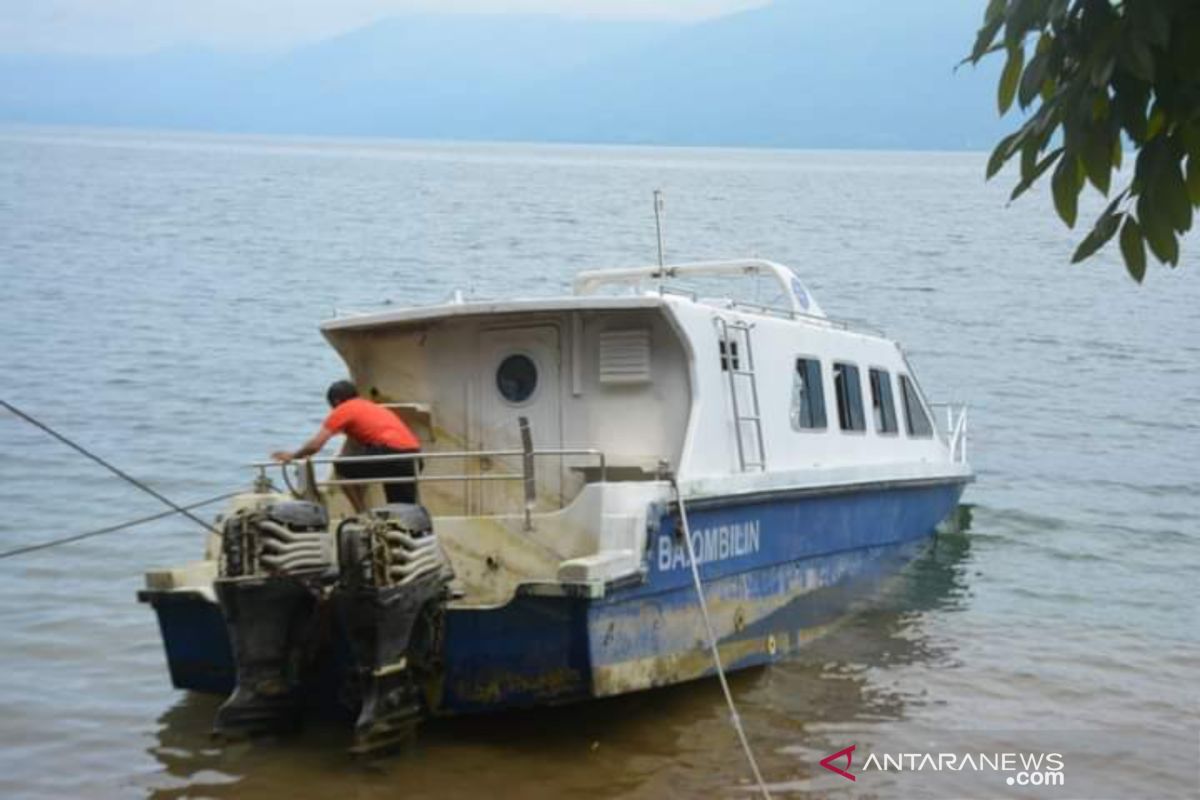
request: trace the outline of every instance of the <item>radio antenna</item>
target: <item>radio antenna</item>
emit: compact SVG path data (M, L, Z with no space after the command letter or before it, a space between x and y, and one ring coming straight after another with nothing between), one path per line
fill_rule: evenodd
M664 249L662 249L662 213L666 209L666 205L662 199L662 190L658 187L654 192L654 229L659 238L659 290L662 291L662 279L667 276L664 275L666 263Z

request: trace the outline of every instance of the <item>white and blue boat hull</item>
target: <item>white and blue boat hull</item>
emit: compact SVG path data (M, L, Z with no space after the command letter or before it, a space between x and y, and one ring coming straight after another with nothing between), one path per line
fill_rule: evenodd
M795 651L869 595L881 579L895 573L922 550L939 523L954 511L966 481L960 478L935 481L833 487L696 499L687 503L692 539L725 666L731 670L769 663ZM430 698L430 713L448 715L563 703L621 694L700 678L713 673L676 509L667 508L652 525L641 576L608 584L600 597L568 591L551 596L526 586L508 603L494 608L447 608L441 688ZM158 612L174 683L180 688L223 693L233 689L234 668L220 612L203 593L144 592ZM337 680L346 653L336 634L323 655L329 662L313 673L321 680Z

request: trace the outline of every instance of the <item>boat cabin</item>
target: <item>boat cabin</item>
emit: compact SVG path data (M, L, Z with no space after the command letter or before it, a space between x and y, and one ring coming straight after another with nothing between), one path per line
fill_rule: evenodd
M342 317L323 324L323 333L345 361L360 393L395 410L422 439L424 450L418 491L459 574L462 603L504 603L521 583L598 585L642 570L647 548L647 509L671 499L670 478L675 478L684 497L733 495L901 475L907 479L966 457L955 450L966 438L940 431L904 354L893 340L828 318L793 272L773 262L750 260L582 273L569 297L498 302L466 301ZM782 307L759 306L728 298L708 299L671 288L676 277L732 275L773 279L785 295ZM331 508L339 508L337 478L322 484ZM373 485L374 503L382 504L382 490Z

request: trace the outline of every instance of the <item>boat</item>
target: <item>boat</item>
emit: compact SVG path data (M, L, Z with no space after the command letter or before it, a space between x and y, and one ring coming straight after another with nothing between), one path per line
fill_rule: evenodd
M253 463L253 485L218 515L201 561L149 571L139 598L156 610L173 685L227 696L214 724L218 732L235 735L291 729L317 708L339 708L355 720L354 749L367 752L409 739L421 719L591 700L704 678L715 671L702 615L707 613L726 671L770 664L807 645L930 543L940 523L952 519L972 472L968 462L966 406L935 407L927 400L902 347L877 330L829 317L793 271L772 261L745 259L582 272L567 296L508 300L451 299L444 303L341 315L321 325L361 394L397 413L423 440L417 472L420 505L387 504L379 481L339 478L329 458L309 458L293 469L269 462ZM772 287L771 303L697 293L687 281L737 283L746 279ZM355 513L345 489L364 486L370 511ZM702 609L692 575L693 559L706 603ZM349 444L336 459L364 459Z

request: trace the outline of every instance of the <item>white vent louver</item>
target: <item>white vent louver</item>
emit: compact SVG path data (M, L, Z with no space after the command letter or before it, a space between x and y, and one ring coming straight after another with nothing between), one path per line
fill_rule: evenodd
M651 382L651 364L650 331L646 329L636 329L604 332L600 334L599 374L600 384L623 385Z

